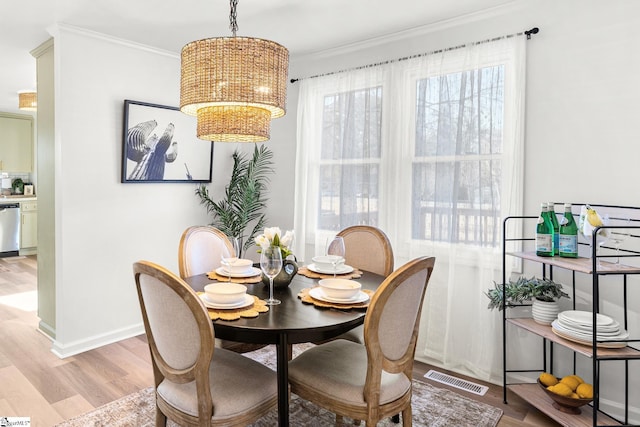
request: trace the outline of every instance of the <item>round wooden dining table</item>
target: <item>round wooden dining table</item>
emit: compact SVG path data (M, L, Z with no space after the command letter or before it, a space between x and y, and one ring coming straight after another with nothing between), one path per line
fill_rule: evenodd
M269 311L254 318L242 318L230 321L224 320L213 321L216 338L246 343L275 344L277 357L278 405L278 416L279 426L289 426L288 369L289 352L291 344L310 342L318 342L334 338L364 323L365 310L361 309L344 310L332 308L319 308L312 304L303 303L297 296L305 288L311 288L317 285L318 280L296 274L288 288L274 290L274 297L281 300L281 304L269 307ZM364 271L362 276L356 280L361 284L363 289L375 290L383 281L385 277ZM206 274L188 277L185 281L196 291L203 291L205 285L216 282L209 279ZM247 293L265 300L269 295L269 288L261 283L247 285Z

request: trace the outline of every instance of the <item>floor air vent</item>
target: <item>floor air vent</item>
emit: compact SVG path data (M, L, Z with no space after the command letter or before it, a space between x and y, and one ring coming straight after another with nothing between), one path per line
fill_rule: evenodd
M424 376L425 378L444 384L463 390L482 396L488 391L488 387L484 386L465 380L433 370L429 370Z

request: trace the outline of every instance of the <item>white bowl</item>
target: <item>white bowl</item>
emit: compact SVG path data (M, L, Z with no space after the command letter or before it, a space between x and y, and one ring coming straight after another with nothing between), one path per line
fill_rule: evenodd
M323 270L333 270L334 268L339 269L344 264L345 260L344 258L338 255L323 255L321 256L316 256L312 258L312 260L315 266Z
M241 274L249 271L253 265L253 261L248 259L238 259L230 263L222 262L222 267L230 273L235 274Z
M247 289L244 285L228 282L218 283L206 285L204 288L206 297L210 302L217 304L232 304L244 301Z
M361 284L353 280L342 279L338 278L332 278L328 279L323 279L318 282L322 290L327 297L337 299L344 299L346 300L355 297L359 292L361 288Z

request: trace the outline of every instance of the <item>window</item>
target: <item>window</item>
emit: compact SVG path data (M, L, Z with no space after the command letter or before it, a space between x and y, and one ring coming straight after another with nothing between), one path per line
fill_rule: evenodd
M350 225L359 224L378 225L378 189L381 155L381 121L382 87L379 86L325 96L322 117L321 159L319 168L318 211L318 230L337 231Z
M485 246L498 246L500 226L500 192L504 99L504 66L498 65L424 78L415 78L413 84L415 92L415 116L412 124L415 134L412 158L411 186L400 185L398 191L411 191L411 239L439 241ZM319 230L336 231L355 224L379 225L379 186L381 175L383 86L377 86L325 95L323 104L319 175L317 226ZM397 179L393 173L385 179Z
M501 177L504 104L504 66L500 65L421 79L416 82L415 144L412 171L412 239L442 241L487 246L498 246L500 242L500 187Z
M400 242L406 257L443 250L453 245L466 254L457 258L472 261L480 248L486 248L488 253L496 252L501 243L502 217L522 212L522 106L523 56L514 39L475 45L303 81L300 86L296 182L296 234L310 256L321 250L327 237L348 226L365 224L380 227L389 235L396 251Z

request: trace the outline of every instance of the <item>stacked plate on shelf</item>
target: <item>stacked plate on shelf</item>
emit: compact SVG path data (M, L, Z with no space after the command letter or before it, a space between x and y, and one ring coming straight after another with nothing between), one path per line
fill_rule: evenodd
M571 341L586 345L592 345L593 339L593 313L586 311L571 310L562 312L558 314L558 318L552 322L552 331L557 335ZM629 337L628 332L620 328L620 324L615 320L605 315L598 313L596 316L596 332L597 346L605 348L621 348L626 346L626 342L619 342Z

